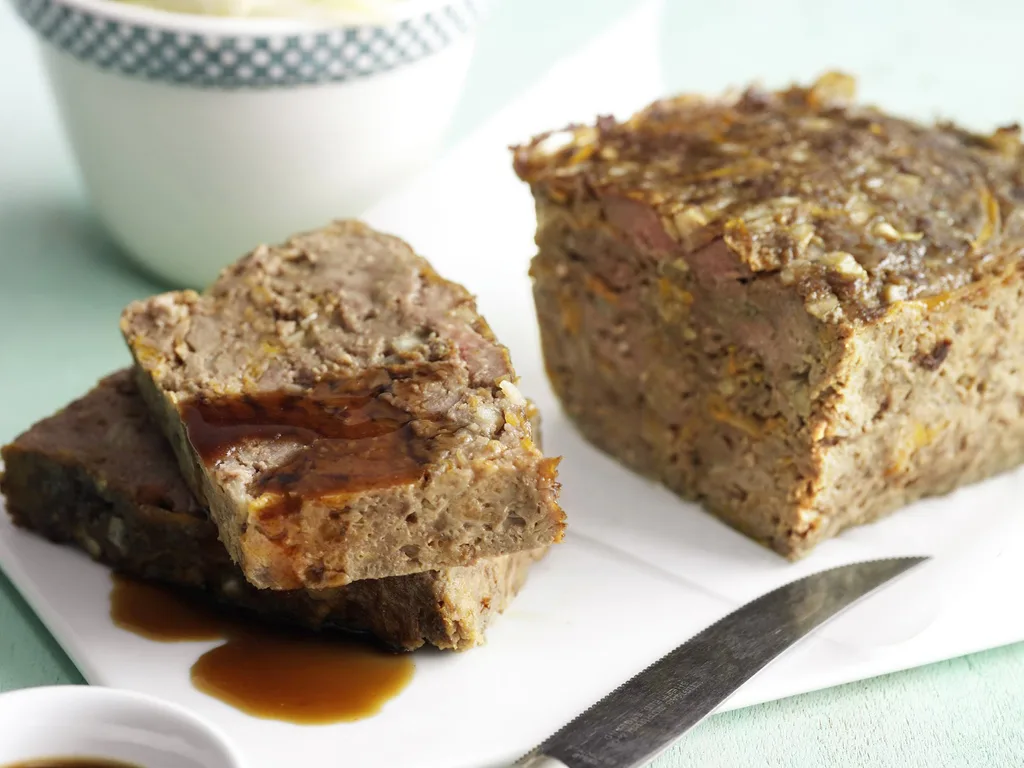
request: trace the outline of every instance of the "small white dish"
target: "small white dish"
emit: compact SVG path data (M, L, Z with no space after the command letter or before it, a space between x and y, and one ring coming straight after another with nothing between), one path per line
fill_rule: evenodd
M93 686L50 686L13 691L0 695L0 720L3 736L0 740L0 768L32 760L70 758L117 761L142 768L243 768L242 759L216 729L185 709L149 696L117 689Z
M308 19L213 17L163 11L114 0L12 0L15 8L40 39L44 63L64 127L95 210L118 243L145 268L177 286L203 287L226 265L260 243L276 241L334 218L358 216L381 196L434 158L462 91L479 21L489 0L409 0L389 6L394 13L385 20L313 21Z

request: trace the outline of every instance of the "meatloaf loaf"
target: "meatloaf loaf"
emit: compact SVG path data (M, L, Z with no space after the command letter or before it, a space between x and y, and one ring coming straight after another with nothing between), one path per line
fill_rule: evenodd
M515 386L516 376L505 347L498 343L465 288L443 279L402 241L347 220L295 237L276 247L260 247L225 270L206 293L175 292L131 304L122 315L122 329L134 357L141 391L173 447L188 485L210 510L226 548L253 585L264 588L324 587L473 563L479 558L535 549L561 540L564 516L557 502L556 459L545 458L533 440L527 402Z
M272 591L255 589L247 583L218 540L216 528L183 482L170 449L151 421L128 371L104 379L91 393L33 427L1 451L7 469L1 485L14 522L58 542L74 543L96 559L130 575L203 591L224 604L252 612L275 622L367 632L395 648L411 650L426 643L442 648L464 649L482 643L486 624L505 607L524 582L529 564L539 553L524 553L483 560L477 565L360 582L325 590Z
M846 527L872 520L921 497L942 493L1016 466L1024 460L1024 158L1016 126L979 136L950 125L922 126L853 102L853 80L831 73L809 86L771 92L752 88L731 98L681 97L660 101L622 123L611 118L545 135L513 150L516 173L531 186L536 203L538 251L531 267L547 371L564 408L591 442L792 559Z

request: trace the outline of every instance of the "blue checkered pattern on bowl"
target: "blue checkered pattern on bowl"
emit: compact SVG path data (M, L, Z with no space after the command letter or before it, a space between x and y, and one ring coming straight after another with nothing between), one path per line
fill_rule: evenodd
M119 21L63 4L60 0L12 0L19 13L36 32L62 52L99 67L126 75L183 85L226 89L275 87L345 81L371 76L418 60L435 53L469 33L477 21L487 0L456 0L429 13L387 26L357 26L297 34L220 36L176 32Z

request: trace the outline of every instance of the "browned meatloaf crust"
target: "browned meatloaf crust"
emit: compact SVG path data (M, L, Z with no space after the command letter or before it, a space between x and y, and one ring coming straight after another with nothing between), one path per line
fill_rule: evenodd
M1024 460L1024 316L1021 312L1024 232L1024 165L1016 127L980 137L948 125L922 126L852 103L853 82L831 73L809 87L773 92L752 89L734 98L679 97L656 103L623 123L609 118L543 136L514 150L515 169L535 195L538 224L532 273L547 370L565 409L593 443L786 556L797 557L845 527L869 521L923 496L940 494L1016 466Z
M359 579L384 577L472 563L477 559L547 546L562 537L563 514L557 503L556 459L545 458L533 441L527 403L515 386L516 377L506 349L496 341L465 289L440 277L402 241L348 220L297 236L277 247L260 247L223 272L207 293L176 292L133 303L124 312L121 326L135 359L142 393L172 444L189 487L208 507L229 552L254 586L279 589L337 586Z
M14 522L56 541L75 544L97 560L131 575L204 591L217 600L278 622L368 632L392 647L411 650L426 643L442 648L464 649L483 643L485 627L509 602L525 580L532 552L483 560L474 566L359 582L328 590L269 591L250 586L217 539L217 530L182 481L172 453L150 419L127 370L107 378L83 398L30 429L1 451L7 469L1 485Z

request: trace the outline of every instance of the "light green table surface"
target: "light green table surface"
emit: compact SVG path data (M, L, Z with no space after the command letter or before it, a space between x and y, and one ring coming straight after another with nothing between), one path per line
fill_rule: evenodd
M5 5L0 6L0 442L84 392L97 378L128 361L115 323L122 305L159 288L129 266L104 235L89 210L36 63L32 37ZM688 736L656 766L1024 766L1024 646L1013 646L915 670L714 717ZM488 24L450 140L464 136L499 106L534 82L563 51L579 44L619 16L630 4L625 0L506 0ZM0 690L57 683L81 683L81 676L4 577L0 575Z

